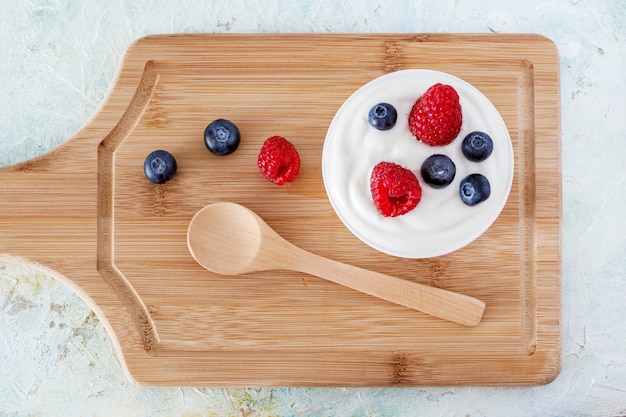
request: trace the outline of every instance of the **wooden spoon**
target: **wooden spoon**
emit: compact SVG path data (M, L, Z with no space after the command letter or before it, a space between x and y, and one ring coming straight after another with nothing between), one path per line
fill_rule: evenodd
M280 236L260 217L254 212L239 204L227 202L218 202L207 206L196 213L189 224L187 236L188 247L195 260L206 269L219 274L228 275L235 275L258 271L283 269L303 272L320 277L370 295L447 320L469 326L475 326L480 322L486 303L469 296L397 278L335 261L306 251L292 244Z

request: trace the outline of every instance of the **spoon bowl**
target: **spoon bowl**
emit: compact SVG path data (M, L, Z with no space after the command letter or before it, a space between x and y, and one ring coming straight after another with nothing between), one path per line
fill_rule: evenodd
M218 202L207 206L198 211L190 222L187 234L187 243L191 254L200 265L213 272L224 275L235 275L258 271L284 269L308 273L370 295L450 321L468 326L475 326L480 322L486 303L472 297L371 271L335 261L306 251L292 244L280 236L256 213L241 205L229 202Z
M215 203L203 208L192 218L188 230L188 246L192 255L197 262L210 271L224 275L237 275L265 269L259 269L259 263L257 258L260 253L262 237L261 223L259 222L258 215L245 207L234 203Z

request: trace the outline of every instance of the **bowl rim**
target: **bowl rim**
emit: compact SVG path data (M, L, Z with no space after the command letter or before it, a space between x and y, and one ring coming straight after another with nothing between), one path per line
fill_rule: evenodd
M472 243L486 232L500 216L510 196L515 171L514 152L509 130L500 113L488 97L472 84L456 76L446 72L431 69L411 68L386 73L371 80L354 91L342 104L336 112L327 130L322 151L322 174L325 191L334 211L346 228L361 241L376 250L397 257L415 259L423 259L441 256L454 252ZM329 169L328 153L329 143L332 139L332 133L338 121L339 117L348 104L373 82L381 82L388 77L428 75L432 77L442 77L441 82L462 85L473 92L478 97L490 105L506 133L506 138L501 140L507 144L507 154L509 170L506 177L505 191L495 208L476 231L459 240L454 244L448 245L444 248L417 252L409 250L396 250L371 239L351 224L345 213L343 213L333 195L329 180Z

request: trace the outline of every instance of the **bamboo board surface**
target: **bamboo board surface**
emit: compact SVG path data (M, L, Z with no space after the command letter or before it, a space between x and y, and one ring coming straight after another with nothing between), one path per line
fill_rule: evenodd
M557 50L549 40L537 35L438 34L316 35L210 35L156 35L138 40L127 51L109 96L87 125L60 147L34 160L0 170L0 258L28 262L66 283L87 301L110 332L130 379L143 386L355 386L532 385L549 383L560 370L560 220L561 212L559 66ZM398 259L373 250L354 237L337 218L326 196L321 173L321 152L326 131L337 109L358 87L385 73L408 68L428 68L450 73L475 85L496 105L509 129L515 154L515 175L511 195L500 217L482 237L455 253L431 259ZM364 268L473 296L486 302L484 317L478 327L465 327L398 306L309 275L278 270L228 278L211 273L193 261L186 244L186 230L192 216L206 204L231 200L253 209L288 240L311 252ZM295 144L303 160L296 182L280 188L263 179L256 169L256 156L264 139L275 134L285 136ZM203 131L207 124L218 117L233 120L243 133L240 148L228 157L213 157L203 145ZM178 160L178 173L172 181L160 186L149 183L143 175L143 158L154 149L168 149Z

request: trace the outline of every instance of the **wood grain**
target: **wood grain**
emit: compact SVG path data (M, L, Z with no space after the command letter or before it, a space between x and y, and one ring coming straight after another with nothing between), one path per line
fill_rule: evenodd
M59 148L34 160L0 170L0 251L3 259L29 263L66 283L88 302L108 329L130 378L137 384L159 386L384 386L451 385L535 385L550 382L560 370L560 218L561 214L559 65L557 52L552 42L538 35L387 34L351 35L171 35L142 38L129 47L108 97L89 123ZM511 195L500 217L480 239L455 253L433 259L399 259L372 250L350 234L333 212L322 185L321 152L326 130L337 109L358 87L384 73L407 68L430 68L450 73L475 85L492 101L505 120L513 142L516 168ZM302 249L342 262L408 280L470 295L486 302L484 317L478 327L466 327L422 314L304 273L281 271L257 272L235 277L213 274L196 263L187 249L186 232L190 219L200 208L217 201L234 201L257 211L277 232ZM296 182L280 188L264 180L256 170L256 155L264 139L278 133L294 142L302 157L302 170ZM234 121L243 133L240 148L228 157L214 157L205 148L201 137L207 124L218 117ZM144 156L158 148L170 150L178 160L179 172L170 183L155 186L146 180L142 171Z

